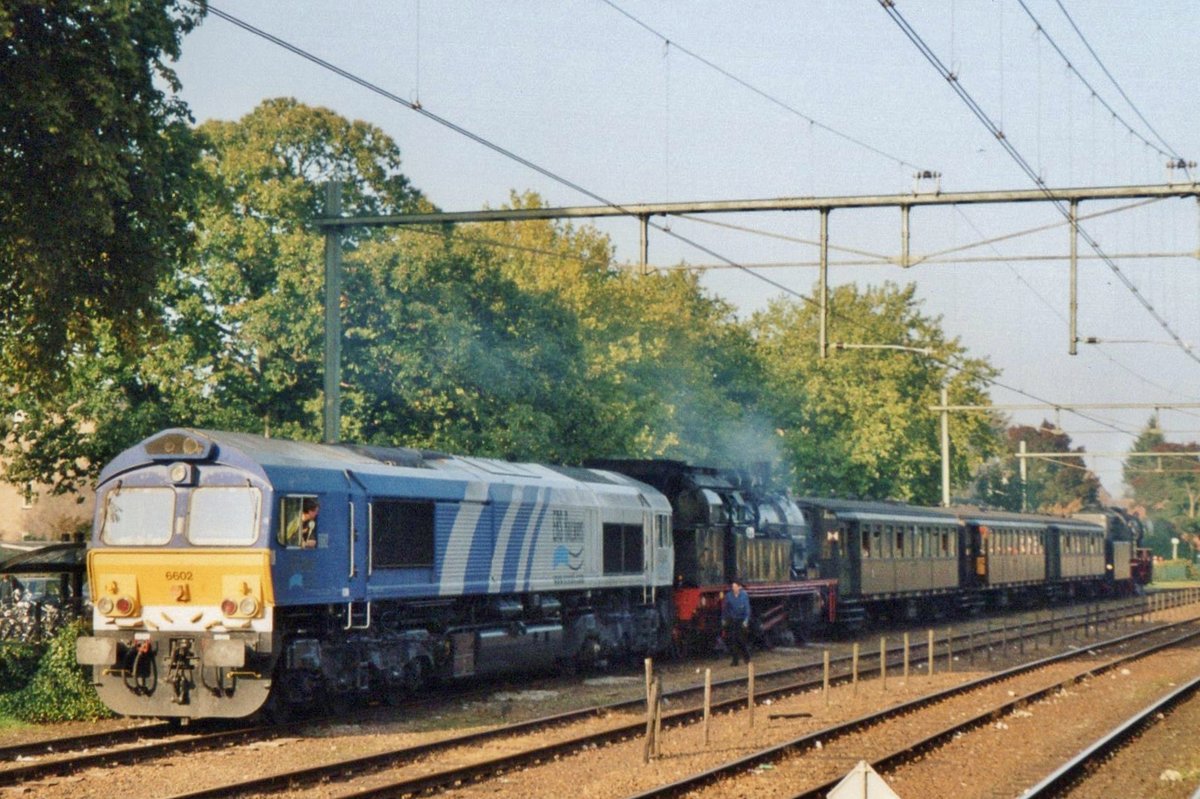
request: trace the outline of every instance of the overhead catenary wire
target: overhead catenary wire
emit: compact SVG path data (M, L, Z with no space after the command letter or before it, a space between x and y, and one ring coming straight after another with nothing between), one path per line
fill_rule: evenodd
M610 0L599 0L603 3L662 41L665 45L675 49L791 114L797 116L808 124L893 162L898 165L914 169L919 172L932 174L934 170L923 168L899 156L892 154L815 119L775 96L759 88L748 81L683 45L659 31Z
M202 5L213 15L278 46L375 94L407 108L448 129L595 201L629 216L638 216L615 203L567 178L451 121L432 112L423 106L409 101L365 79L222 10L200 0L191 1ZM700 243L679 234L669 228L650 221L650 226L669 236L808 304L815 304L814 300L777 281L755 272ZM1047 400L1023 389L977 374L978 379L989 385L1004 389L1041 403L1054 404ZM967 368L935 356L929 356L931 360L954 372L970 374ZM1115 430L1119 428L1103 420L1079 411L1069 411L1080 417ZM864 329L860 320L838 314L834 314L854 327Z
M957 76L951 71L904 17L895 6L894 0L878 0L880 5L930 65L934 67L973 114L995 138L1001 147L1036 186L1047 194L1047 199L1066 219L1071 220L1071 212L1046 187L1043 179L1008 138L1003 130L962 85ZM1106 255L1098 243L1077 221L1073 220L1074 229L1092 251L1096 253L1110 270L1176 344L1187 357L1200 365L1200 356L1189 347L1131 280L1110 257Z
M1108 103L1100 93L1078 70L1067 55L1032 12L1023 0L1018 0L1018 3L1035 26L1038 34L1047 41L1064 62L1069 72L1075 76L1085 87L1093 98L1103 106L1110 114L1113 120L1123 126L1129 134L1137 138L1147 146L1155 150L1162 156L1168 158L1179 159L1178 154L1165 150L1152 142L1136 130Z
M1061 12L1102 71L1128 105L1151 133L1176 162L1183 164L1187 170L1187 163L1178 153L1158 132L1124 90L1116 79L1111 73L1060 0L1055 0ZM1049 38L1040 24L1035 21L1040 31ZM1153 148L1161 153L1163 151Z
M1056 307L1030 284L1011 262L1003 258L994 244L994 240L985 240L979 243L989 246L1002 260L1018 281L1022 284L1053 314L1065 323L1068 321ZM1117 367L1144 384L1165 392L1182 396L1186 396L1161 385L1142 375L1132 368L1122 363L1106 351L1100 349L1100 354ZM966 223L980 238L984 235L960 206L955 206L955 210Z

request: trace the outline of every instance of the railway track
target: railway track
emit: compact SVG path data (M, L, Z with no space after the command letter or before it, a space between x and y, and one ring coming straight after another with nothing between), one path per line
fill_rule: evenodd
M1200 704L1197 696L1200 692L1200 677L1196 677L1176 687L1136 712L1120 724L1100 737L1022 795L1022 799L1047 799L1071 795L1074 789L1104 768L1117 752L1126 747L1137 747L1137 742L1152 726L1169 724L1175 710L1184 703ZM1193 796L1200 795L1199 787Z
M1067 794L1074 785L1083 780L1087 775L1147 728L1165 720L1178 704L1191 701L1200 689L1200 676L1168 692L1134 714L1063 765L1041 782L1029 789L1022 799L1047 799Z
M0 762L33 756L42 760L0 769L0 785L13 785L53 774L64 774L97 764L140 763L182 752L236 746L295 733L302 725L226 729L182 736L168 725L149 725L130 730L0 748ZM499 738L518 736L599 717L638 712L643 706L643 699L638 698L501 727L475 734L271 776L251 783L232 783L180 795L191 797L255 793L337 779L371 769L378 769ZM1138 598L1102 609L1098 607L986 630L958 633L943 639L948 651L962 657L976 651L990 653L995 647L1024 649L1021 641L1054 636L1081 635L1070 631L1120 627L1123 619L1143 617L1177 602L1161 600L1156 605ZM821 685L819 661L757 675L762 687L755 695L758 701L816 689ZM540 747L529 755L529 762L563 756L581 748L639 736L643 724L640 719L593 738L573 739ZM737 693L744 680L737 679L714 683L718 695L717 710L745 707L745 695ZM849 655L832 659L831 684L852 681ZM674 708L698 699L704 688L693 685L667 693ZM671 713L664 723L671 726L693 723L701 711L695 707ZM893 646L887 654L890 669L897 668L902 649ZM519 767L489 762L484 772ZM859 666L868 667L877 653L862 658ZM72 749L85 751L63 758L56 754ZM922 649L919 643L912 652L918 663ZM474 777L448 777L449 784ZM427 784L438 784L442 777L427 777ZM815 676L796 680L807 672Z
M639 738L646 727L641 717L615 721L604 730L562 737L546 743L524 746L517 751L438 769L434 760L446 762L467 757L462 750L480 743L543 731L547 720L538 720L519 728L514 726L342 762L176 795L173 799L197 799L214 796L254 795L285 789L298 790L319 782L325 783L324 793L328 795L329 784L353 780L356 787L337 794L341 799L428 794L509 775L515 775L522 770L603 747ZM800 692L817 690L821 680L808 680L756 692L756 700L763 703ZM970 685L993 684L1010 676L1053 663L1088 655L1087 650L1059 655L979 680ZM663 714L663 729L693 724L703 719L702 707L689 707ZM713 776L700 776L697 782L666 787L646 796L677 796L706 784ZM713 704L713 714L738 711L747 707L744 693ZM1120 646L1149 634L1162 634L1161 629L1127 635L1094 646L1092 650ZM380 770L408 767L420 759L425 763L421 773L392 778ZM969 689L952 689L920 700L932 704ZM732 774L753 767L753 762L740 760L726 765ZM895 714L911 713L918 705L909 703L891 711ZM569 714L555 718L554 723L566 724L581 717ZM861 726L876 723L887 716L856 720ZM641 699L625 705L641 706ZM842 682L849 681L849 674L842 674ZM827 730L820 737L834 735Z
M1067 673L1060 667L1072 658L1060 655L1027 664L830 727L820 729L724 763L675 782L635 794L629 799L663 799L682 796L740 795L746 791L748 774L757 788L768 791L768 773L775 795L803 799L823 798L843 779L845 762L863 752L876 752L865 759L878 773L888 774L928 758L931 752L981 728L1003 724L1002 718L1055 695L1074 685L1136 661L1200 639L1200 624L1186 623L1192 629L1169 640ZM971 700L957 708L942 708L928 724L919 715L933 706L962 698ZM972 702L981 704L981 689L1003 684L1004 690L998 698L993 690L982 709L965 712ZM859 741L855 737L882 723L888 723L886 736L874 736L875 741ZM829 778L813 784L813 777L831 763L837 768ZM810 785L799 792L780 790L780 785ZM806 755L818 750L826 763L817 763ZM1113 643L1132 640L1141 634L1114 639ZM884 737L889 742L881 753L878 739ZM954 715L952 724L937 721ZM920 789L911 795L930 795ZM1100 647L1093 647L1088 654L1095 654ZM902 784L915 782L910 776Z

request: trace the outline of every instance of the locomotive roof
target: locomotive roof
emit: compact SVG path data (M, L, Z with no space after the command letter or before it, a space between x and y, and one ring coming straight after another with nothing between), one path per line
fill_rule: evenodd
M349 444L332 444L274 439L246 433L187 428L175 428L160 432L121 453L103 469L100 478L102 483L151 460L219 460L235 467L246 469L270 480L270 473L296 468L341 473L347 470L383 474L395 469L421 470L416 476L490 482L536 482L541 484L609 486L618 491L632 489L656 493L652 488L632 478L604 471L574 467L512 462L495 459L452 455L429 450Z

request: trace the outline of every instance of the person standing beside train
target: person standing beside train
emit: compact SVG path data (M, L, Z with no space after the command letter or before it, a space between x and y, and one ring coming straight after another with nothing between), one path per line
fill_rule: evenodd
M751 614L751 608L748 594L744 591L740 578L735 577L730 582L730 588L724 597L722 612L722 625L726 634L726 643L732 654L731 666L738 666L740 654L748 664L751 660L749 645L749 626Z

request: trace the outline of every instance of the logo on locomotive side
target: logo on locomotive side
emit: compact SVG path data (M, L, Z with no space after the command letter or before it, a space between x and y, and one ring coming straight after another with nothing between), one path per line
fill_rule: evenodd
M579 571L583 565L584 542L585 534L583 520L572 518L567 510L553 510L551 514L551 526L552 540L555 544L552 559L552 565L555 570L565 567L572 571Z

